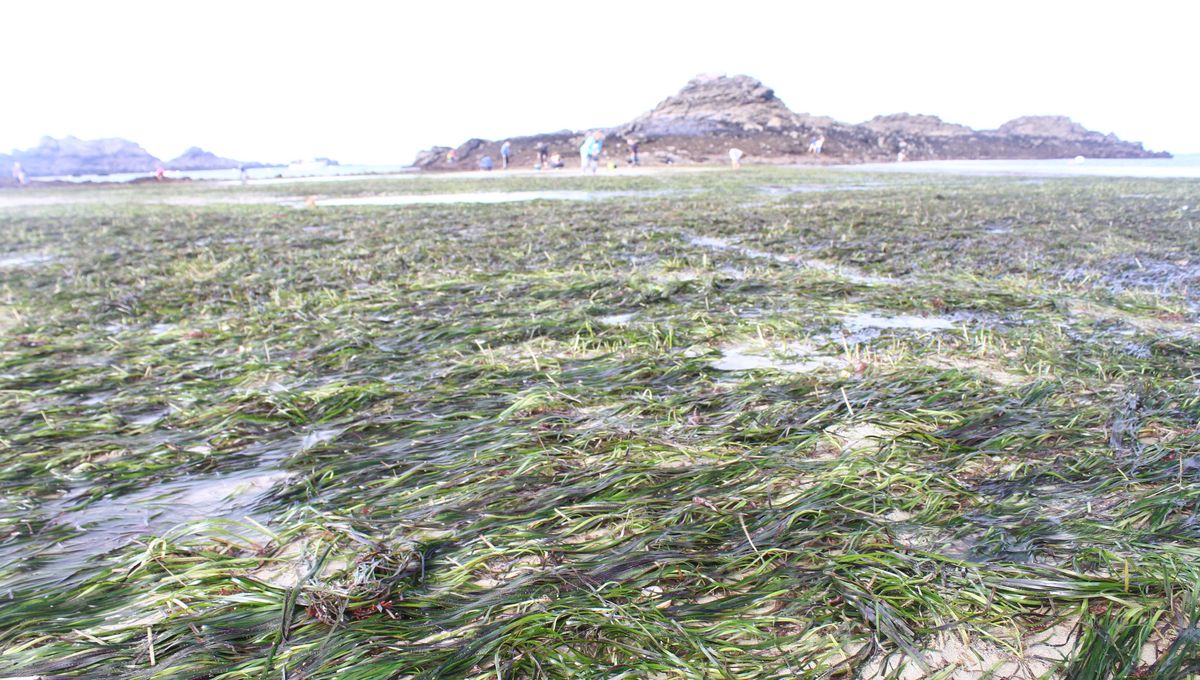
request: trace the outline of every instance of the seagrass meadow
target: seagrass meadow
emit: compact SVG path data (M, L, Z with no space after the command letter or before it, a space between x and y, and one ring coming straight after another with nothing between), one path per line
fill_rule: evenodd
M1188 678L1200 675L1200 182L1189 180L974 178L753 168L622 176L416 177L237 187L206 183L4 190L0 207L0 675L57 678L608 678ZM328 199L548 190L521 202L335 206Z

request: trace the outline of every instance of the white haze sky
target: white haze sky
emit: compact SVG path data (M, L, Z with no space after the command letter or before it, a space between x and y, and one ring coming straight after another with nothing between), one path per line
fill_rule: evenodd
M611 0L593 3L420 0L413 2L270 2L266 1L38 2L0 3L0 41L6 61L0 79L0 150L33 146L41 136L127 137L166 161L193 145L240 160L281 161L316 156L361 163L407 163L422 147L457 144L474 135L487 138L616 125L645 112L699 73L745 73L764 81L794 110L855 122L894 112L926 113L982 129L1021 115L1062 113L1093 129L1177 153L1200 152L1200 96L1195 77L1200 4L1191 0L1121 2L973 1L669 2Z

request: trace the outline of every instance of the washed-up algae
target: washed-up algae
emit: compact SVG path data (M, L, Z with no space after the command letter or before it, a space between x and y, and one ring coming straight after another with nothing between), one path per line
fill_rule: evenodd
M1194 278L1200 184L1191 181L899 178L775 168L672 176L488 180L369 179L328 187L339 196L534 190L631 191L608 201L297 208L219 202L236 187L81 188L74 203L0 209L2 345L0 366L0 675L157 678L353 678L1188 677L1199 672L1200 351ZM829 190L764 192L760 187L817 186Z

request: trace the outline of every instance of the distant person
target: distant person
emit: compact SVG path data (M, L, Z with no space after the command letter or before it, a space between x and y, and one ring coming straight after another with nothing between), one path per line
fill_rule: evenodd
M508 169L510 163L511 147L510 141L506 141L501 145L500 152L502 159L502 165L503 169Z
M240 182L244 185L248 182L248 177L247 170L244 164L239 164L237 169Z
M538 162L541 166L545 167L547 163L549 154L548 145L544 142L539 142L536 147Z
M629 160L628 161L630 165L635 166L640 165L638 153L639 147L639 142L635 139L631 139L627 141L630 152Z
M729 155L732 167L736 169L740 168L740 162L745 154L743 151L735 147L729 150Z
M163 181L165 178L165 168L160 165L156 167L155 177L157 181Z
M812 155L821 155L823 145L825 141L825 137L823 136L813 136L809 144L808 152Z
M485 155L480 159L479 164L479 169L486 171L491 171L494 166L493 160L491 156Z
M556 153L549 157L548 162L550 168L557 169L562 169L565 165L561 155Z
M449 149L446 155L446 162L452 164L457 161L457 151L454 149Z
M582 169L590 170L593 175L598 169L603 143L603 132L597 131L592 134L586 136L580 148Z
M12 177L17 183L17 184L22 186L28 183L28 179L24 170L20 162L18 161L14 161L12 167Z

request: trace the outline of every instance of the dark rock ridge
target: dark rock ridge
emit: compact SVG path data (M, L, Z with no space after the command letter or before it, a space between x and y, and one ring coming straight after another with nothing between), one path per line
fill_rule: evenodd
M244 167L267 167L259 163L247 163L221 158L196 147L191 148L179 157L165 164L136 143L118 138L83 140L70 136L60 140L44 136L36 147L15 151L10 155L0 154L0 169L7 178L13 162L20 162L26 174L32 177L125 173L149 173L161 166L174 170L199 170Z
M900 160L968 159L1044 159L1083 156L1093 158L1135 158L1170 157L1169 153L1148 151L1139 143L1122 141L1114 135L1090 131L1063 116L1029 116L1011 120L995 130L979 130L943 121L935 116L904 113L880 116L860 124L841 123L828 117L793 112L766 85L748 76L704 76L693 79L677 94L662 101L655 108L625 124L606 129L605 152L612 161L625 162L629 141L637 141L642 162L728 162L728 149L737 147L761 162L870 162ZM562 132L511 138L514 165L527 168L535 162L537 145L546 144L552 153L560 153L569 164L577 158L584 132ZM448 147L435 147L418 155L414 166L432 169L472 168L484 154L498 159L501 140L473 139L456 148L457 162L447 162ZM807 153L811 140L825 137L820 156Z
M180 156L165 163L164 167L169 170L189 171L200 170L232 169L242 167L247 168L268 167L262 163L246 162L221 157L198 147L190 147Z

